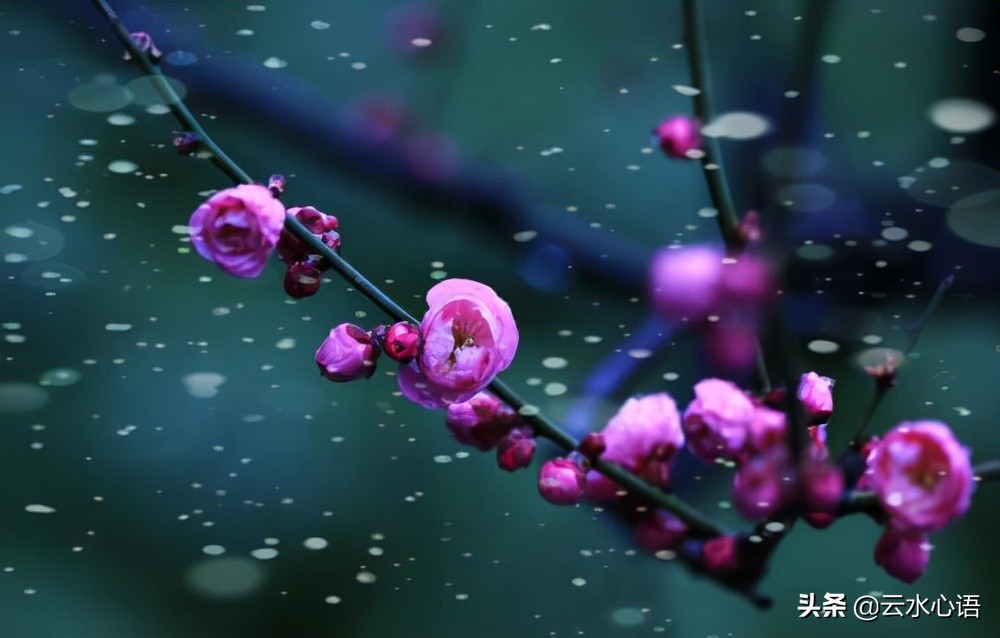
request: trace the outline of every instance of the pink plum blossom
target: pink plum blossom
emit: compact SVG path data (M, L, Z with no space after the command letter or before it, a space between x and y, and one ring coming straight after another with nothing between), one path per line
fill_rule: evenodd
M428 290L426 297L429 308L421 322L422 346L415 360L401 368L398 377L399 386L405 397L427 408L442 408L452 403L466 401L492 382L497 374L508 367L514 357L518 343L518 331L510 308L489 286L466 279L447 279Z
M763 405L754 406L753 413L748 425L747 438L744 453L757 454L784 445L787 428L785 413Z
M807 459L802 464L799 472L803 503L807 510L811 512L834 513L840 504L843 496L845 485L844 475L840 468L826 460Z
M680 248L665 248L656 253L652 259L650 273L650 291L653 307L664 317L670 319L687 319L699 322L717 305L718 293L723 271L722 261L724 256L720 249L704 245Z
M883 568L890 575L904 582L911 584L917 581L926 569L930 556L931 545L926 535L922 534L902 534L891 529L887 529L876 544L874 551L875 563Z
M666 119L656 126L654 133L662 150L670 158L687 158L689 152L700 147L701 143L700 125L696 119L682 115L678 115Z
M704 344L707 355L713 364L725 370L743 370L749 367L757 359L758 345L755 318L751 321L747 321L745 316L736 321L725 315L720 322L709 323L704 333Z
M823 422L831 415L833 408L833 401L832 392L833 382L830 378L821 376L812 371L802 375L797 393L798 398L810 419L815 422Z
M752 520L758 520L770 517L788 503L793 495L795 478L787 461L787 455L784 447L779 446L765 453L754 456L742 465L734 476L732 487L732 497L734 508L743 516Z
M493 395L486 392L480 392L467 401L447 406L446 425L457 441L484 451L491 449L518 423L519 417L512 409Z
M197 252L231 275L246 278L255 278L260 275L279 238L285 218L285 209L266 187L256 184L243 184L215 193L195 210L189 221L190 237Z
M540 469L538 481L538 490L542 497L550 503L560 505L570 505L578 503L583 498L584 488L584 472L579 463L566 458L557 458L546 461Z
M374 373L379 350L374 346L370 333L355 325L344 323L333 328L316 352L315 358L321 373L330 380L338 382L352 381L361 378L370 378Z
M711 378L700 381L694 388L695 397L684 413L683 428L690 449L694 455L707 462L713 462L717 459L737 460L747 441L750 424L754 414L754 405L744 392L732 382Z
M626 401L601 432L605 449L601 455L602 459L616 463L663 487L667 485L668 467L670 462L684 443L684 435L680 425L680 417L674 400L667 393L658 393L636 398L631 398ZM619 486L595 470L587 474L587 489L588 495L599 500L612 500L620 490Z
M874 490L884 511L889 515L891 529L906 532L929 532L941 529L968 509L974 484L968 451L954 437L947 425L938 421L925 420L901 423L888 433L873 449L867 460L865 485Z

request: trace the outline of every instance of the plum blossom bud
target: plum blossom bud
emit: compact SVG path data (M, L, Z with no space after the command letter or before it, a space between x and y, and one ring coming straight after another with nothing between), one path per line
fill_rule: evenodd
M821 376L812 371L802 375L797 392L797 396L807 414L814 423L824 423L832 413L833 407L832 389L834 382L830 378Z
M288 209L288 214L296 218L311 233L318 236L325 245L334 250L338 249L341 242L340 235L336 231L339 226L339 220L335 216L326 214L311 206L295 207ZM281 232L277 247L279 257L287 263L292 263L305 260L314 252L312 248L296 235L286 229Z
M750 210L745 215L738 225L737 229L740 237L746 245L760 241L762 237L762 233L760 225L760 214L754 210Z
M890 575L904 582L911 584L917 581L926 569L930 556L931 545L926 535L922 534L905 535L890 529L886 529L874 548L874 559L876 564L882 567Z
M700 126L697 120L687 116L680 115L669 118L659 123L653 132L661 149L669 158L688 158L690 151L700 148L701 142Z
M274 174L269 177L267 186L274 196L277 197L284 193L287 181L283 175L279 174Z
M377 335L379 342L387 356L400 363L409 363L417 355L420 343L420 333L418 327L404 321L396 323L389 327L379 326L384 330L378 330Z
M801 517L814 529L824 529L830 526L837 518L835 515L823 512L804 512Z
M706 570L717 573L732 571L739 567L738 552L738 540L733 536L727 535L713 538L706 541L703 545L701 555Z
M565 458L557 458L546 461L541 467L538 482L538 490L542 497L550 503L558 505L572 505L577 503L582 499L584 491L584 471L578 462Z
M256 278L261 274L271 253L277 244L285 218L285 208L265 187L255 184L242 184L215 193L195 210L188 223L192 243L199 255L211 261L231 275L246 278Z
M687 534L687 526L673 515L661 510L656 510L642 515L635 528L635 536L638 545L646 551L655 552L665 549L669 549L677 545Z
M530 464L535 450L536 444L531 428L526 426L514 428L506 435L501 438L497 444L497 458L498 466L506 471L511 472L524 467Z
M690 449L695 456L707 462L713 462L719 458L736 461L746 444L750 422L754 414L754 406L746 394L731 382L719 379L711 378L700 381L694 388L695 397L684 413L683 428Z
M813 460L805 460L800 469L800 481L802 492L803 504L808 511L831 513L835 511L842 500L845 484L843 473L838 467L827 461Z
M864 365L865 372L875 380L878 387L883 388L892 387L895 383L895 379L897 371L903 360L903 354L889 349L883 349L879 351L882 357L880 361Z
M486 451L496 446L502 437L508 434L520 418L513 410L493 395L486 392L481 392L465 402L451 404L447 408L446 425L454 437L461 443L475 447L480 450Z
M653 306L660 315L668 319L687 319L693 321L702 321L718 302L718 290L722 277L722 262L724 255L720 250L709 246L692 246L683 248L665 248L656 253L652 259L649 278L650 294Z
M131 34L131 38L140 51L148 55L149 59L156 64L163 56L162 51L157 48L151 36L145 32L136 32ZM132 57L131 53L126 50L123 56L124 61L130 61Z
M287 267L283 282L284 289L289 296L297 299L314 295L320 288L322 275L321 271L317 268L313 260L309 259L305 261L292 263Z
M334 327L316 352L315 359L322 375L333 381L344 382L364 378L369 378L374 374L379 351L373 342L371 335L356 325L344 323Z
M603 454L607 447L603 434L596 432L589 432L583 438L577 448L579 452L588 462L593 463Z
M901 423L891 430L873 450L867 460L866 481L875 492L883 509L889 516L891 529L906 532L929 532L941 529L968 509L974 485L968 450L957 441L946 424L936 421L925 420Z
M196 133L188 131L178 131L173 133L172 143L178 155L188 156L196 152L201 148L203 141L201 137Z

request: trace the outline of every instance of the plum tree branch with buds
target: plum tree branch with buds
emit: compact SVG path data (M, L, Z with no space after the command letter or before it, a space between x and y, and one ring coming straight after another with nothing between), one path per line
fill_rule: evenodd
M832 409L828 378L804 374L796 402L773 397L767 365L754 335L759 376L765 395L753 401L733 383L710 378L695 386L696 398L681 417L668 394L629 400L603 431L579 439L524 400L497 376L511 361L518 337L508 306L487 286L466 280L448 280L431 289L426 299L430 308L421 323L340 255L336 219L308 207L287 210L276 202L284 188L284 179L274 175L266 188L261 186L212 140L155 64L155 48L149 35L129 33L106 0L93 0L132 59L148 76L188 135L181 143L201 146L216 166L239 186L213 195L192 217L192 240L199 252L233 275L256 277L271 251L284 240L286 252L308 254L301 283L312 282L310 269L331 269L397 323L368 332L343 323L337 356L353 357L351 371L317 360L325 375L337 382L371 375L380 350L401 364L398 381L405 397L428 407L449 407L474 403L484 389L505 405L503 434L513 438L515 422L570 454L543 466L538 490L551 502L576 503L586 489L612 489L605 498L628 512L662 543L665 534L685 562L765 608L770 600L756 592L771 554L798 518L866 512L892 522L886 533L928 534L965 511L973 482L1000 477L1000 461L968 468L968 458L943 424L925 421L902 424L886 436L894 438L888 449L854 450L866 472L846 481L828 460L822 424ZM684 443L703 460L723 459L738 467L733 493L755 495L741 504L759 523L747 533L735 534L667 490L669 462ZM730 265L758 235L755 218L738 221L714 140L707 140L699 156L728 255L724 263ZM707 67L696 0L684 0L683 9L697 117L704 122L710 117ZM953 503L944 502L932 516L885 499L886 486L900 484L912 500L920 497L904 479L915 472L917 484L946 490ZM213 237L212 223L249 233L250 244L262 259L248 263L248 255L228 253L227 237ZM763 294L730 270L712 281L735 303ZM951 473L907 466L914 455L896 454L893 445L923 450L947 459ZM797 493L756 498L761 477L779 477L783 481L788 476ZM940 287L912 333L911 349L924 322L940 301L948 282ZM889 384L883 384L861 428L869 421ZM491 373L471 379L461 376L477 365ZM675 521L647 517L650 507L670 514ZM231 215L247 213L250 226L231 224ZM661 430L653 434L643 431L649 421L660 421ZM883 566L907 558L881 556ZM475 439L484 450L497 442ZM519 458L511 467L523 467L527 460ZM803 415L811 420L808 436ZM684 531L669 527L678 520ZM672 135L686 128L665 130Z

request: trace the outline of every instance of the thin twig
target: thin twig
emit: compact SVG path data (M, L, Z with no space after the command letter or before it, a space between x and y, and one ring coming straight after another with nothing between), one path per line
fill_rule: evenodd
M700 160L713 204L718 212L716 217L724 243L730 252L737 252L742 249L745 243L738 230L739 220L731 196L716 142L713 138L703 139L703 154ZM685 40L692 84L699 91L693 97L695 115L703 124L707 124L711 115L707 53L702 47L703 38L697 0L683 0L683 15Z

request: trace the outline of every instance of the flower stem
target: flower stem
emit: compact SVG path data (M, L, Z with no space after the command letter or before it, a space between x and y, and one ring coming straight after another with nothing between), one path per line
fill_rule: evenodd
M700 159L712 202L718 213L716 217L722 237L727 249L731 252L737 252L742 249L745 243L738 230L739 222L725 176L716 141L710 137L703 141L704 154ZM699 92L693 96L694 113L703 125L708 123L711 113L709 98L710 92L710 83L707 71L708 64L707 55L701 44L703 40L697 0L683 0L683 16L685 41L688 52L687 56L692 84Z
M103 14L114 29L117 36L134 60L150 78L169 109L187 130L195 133L201 138L204 148L211 153L211 161L236 183L253 184L252 178L238 165L209 137L160 70L138 46L133 40L129 31L121 22L117 15L105 0L91 0L98 10Z
M909 339L904 350L905 355L911 355L917 344L922 331L930 318L936 310L946 292L954 282L955 275L949 275L939 284L920 317L909 327L906 330Z
M860 422L857 430L851 440L855 444L860 443L861 439L870 423L881 402L888 392L891 386L889 385L877 383L875 393L870 400L863 416Z
M112 26L123 45L149 76L174 115L187 129L199 135L205 148L211 152L214 164L236 183L252 184L255 180L221 149L201 126L159 69L137 45L106 0L91 0ZM292 215L286 214L285 227L324 258L337 273L394 320L418 323L416 319L337 253L327 246ZM595 469L625 488L672 513L685 523L693 533L703 536L713 536L724 534L725 530L689 505L649 484L620 466L598 460L594 465ZM545 437L567 451L575 450L578 441L537 409L532 409L506 384L497 377L489 387L492 392L518 412L537 435Z

